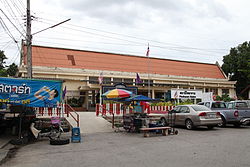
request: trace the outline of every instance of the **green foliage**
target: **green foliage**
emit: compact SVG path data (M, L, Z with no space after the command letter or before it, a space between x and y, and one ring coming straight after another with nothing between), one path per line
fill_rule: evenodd
M18 66L16 64L12 63L7 69L8 70L6 70L8 75L11 76L15 76L18 71Z
M186 99L188 100L185 100L181 102L176 104L177 105L183 105L194 104L192 100L190 99Z
M0 69L0 77L7 77L8 75L6 70L4 69Z
M224 101L225 102L234 101L235 99L229 97L229 95L225 94L227 95L218 96L217 94L216 99L216 101Z
M4 53L5 52L0 50L0 69L4 69L6 61L5 63L5 61L7 58Z
M151 103L156 105L154 106L173 106L174 104L169 101L170 102L165 102L153 103Z
M2 77L15 76L18 71L18 67L17 65L13 63L9 66L6 66L5 63L6 63L5 61L7 58L4 53L5 52L0 50L0 76Z
M172 102L171 101L165 102L152 103L149 105L154 106L172 106L181 105L194 104L192 100L188 99L186 100L184 100L178 103Z
M223 57L223 63L222 68L225 73L230 76L230 80L235 81L237 81L236 86L236 92L238 96L246 96L246 94L240 94L243 89L247 87L250 83L250 42L245 42L234 48L231 48L230 53L227 55Z

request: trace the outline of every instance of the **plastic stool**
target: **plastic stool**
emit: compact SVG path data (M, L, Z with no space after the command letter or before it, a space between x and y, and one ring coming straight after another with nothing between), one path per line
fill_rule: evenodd
M81 142L81 138L80 129L79 127L74 127L72 130L71 142Z

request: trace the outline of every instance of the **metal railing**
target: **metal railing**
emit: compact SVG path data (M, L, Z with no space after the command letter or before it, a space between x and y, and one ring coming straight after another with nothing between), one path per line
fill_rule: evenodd
M79 115L70 105L66 104L65 103L65 108L67 115L67 117L71 116L76 122L77 123L77 127L79 127L80 124Z

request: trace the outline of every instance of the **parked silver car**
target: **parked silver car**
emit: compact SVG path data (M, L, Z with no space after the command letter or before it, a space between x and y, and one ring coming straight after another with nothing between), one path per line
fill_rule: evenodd
M171 112L175 115L175 125L179 125L184 126L188 129L192 129L197 126L207 126L209 130L210 129L211 129L218 125L218 124L222 122L220 113L218 112L213 111L205 106L199 105L178 105L180 106L176 106ZM169 115L167 114L161 118L161 122L166 125L167 125L173 121Z

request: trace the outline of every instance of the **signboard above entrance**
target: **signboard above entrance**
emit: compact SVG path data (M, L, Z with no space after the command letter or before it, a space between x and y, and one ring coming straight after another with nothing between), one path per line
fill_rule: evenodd
M104 93L110 90L115 89L124 89L129 91L136 95L137 95L138 89L137 87L131 86L133 87L128 86L124 85L126 84L120 83L118 84L117 84L113 86L102 86L102 92Z
M176 99L201 99L202 97L202 90L198 90L186 89L171 89L171 98Z

